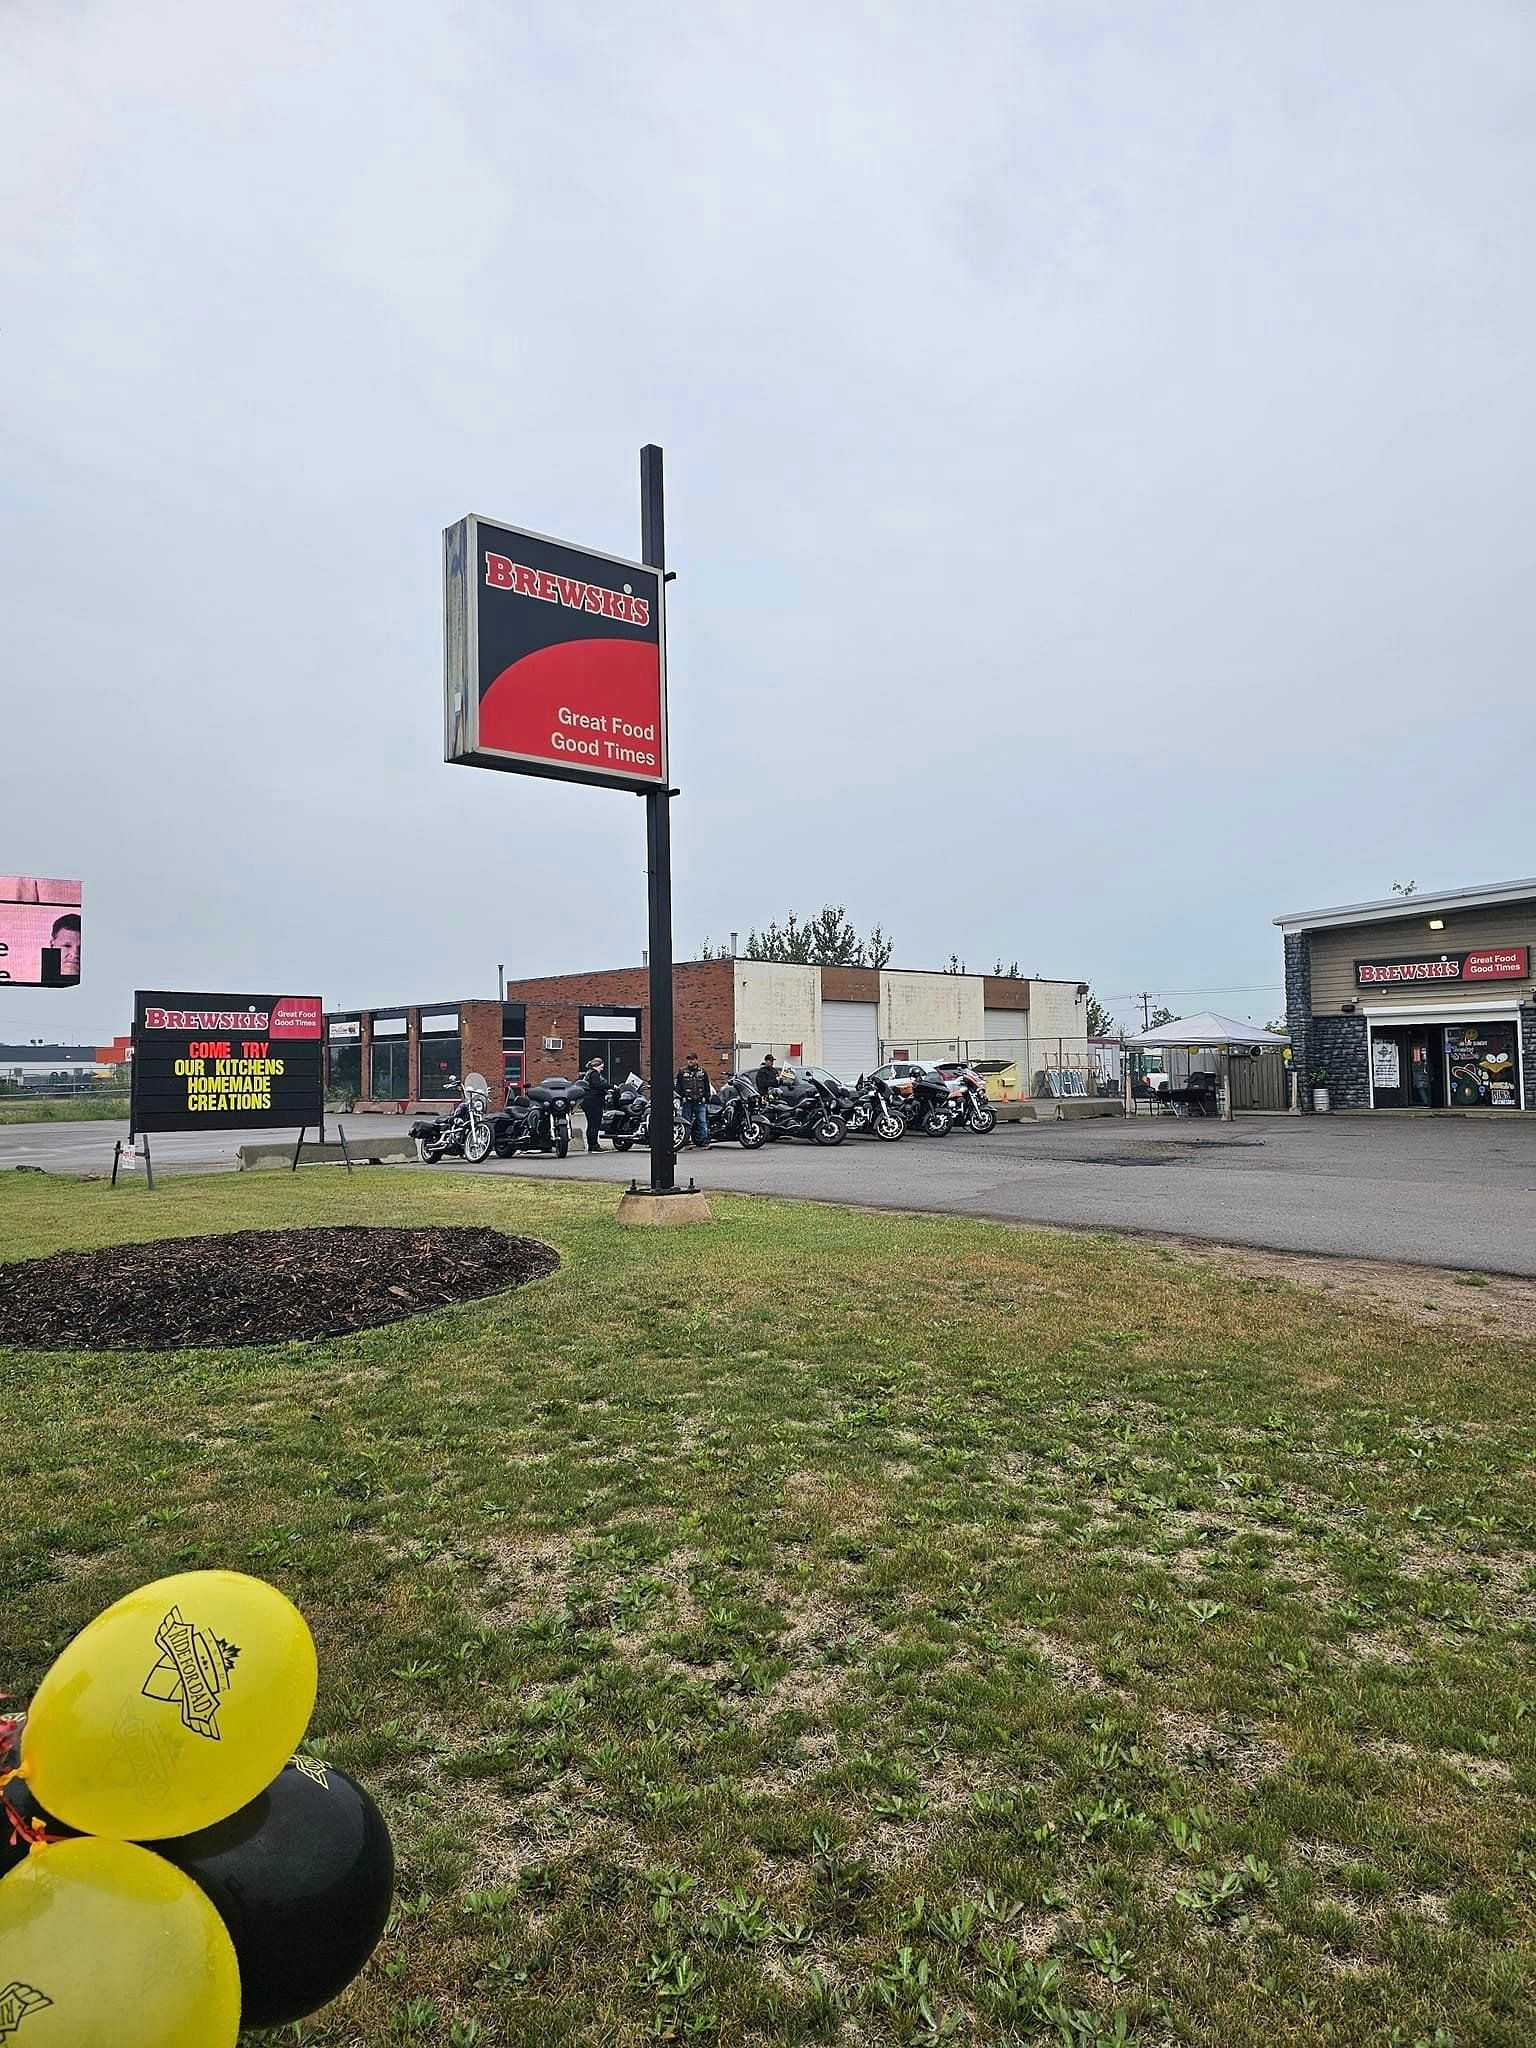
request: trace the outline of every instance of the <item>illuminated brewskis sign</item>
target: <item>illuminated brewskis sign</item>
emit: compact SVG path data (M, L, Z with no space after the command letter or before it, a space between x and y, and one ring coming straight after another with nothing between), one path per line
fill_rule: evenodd
M445 760L456 763L631 789L665 787L668 775L663 580L659 570L469 516L445 531Z
M319 1128L323 1105L322 1038L324 1006L320 997L142 991L135 995L130 1123L135 1134L241 1127Z
M1529 971L1529 950L1525 945L1444 953L1434 956L1404 957L1355 961L1356 988L1421 986L1454 983L1466 984L1525 979Z

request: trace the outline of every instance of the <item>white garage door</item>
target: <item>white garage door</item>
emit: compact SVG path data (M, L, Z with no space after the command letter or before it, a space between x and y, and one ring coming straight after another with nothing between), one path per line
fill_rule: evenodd
M1016 1053L1021 1056L1029 1035L1029 1013L1025 1011L1008 1011L988 1009L984 1011L984 1035L989 1054L995 1044L1000 1049L995 1056L1008 1057Z
M824 1002L822 1006L822 1062L833 1074L850 1083L879 1066L878 1030L878 1007L875 1003Z

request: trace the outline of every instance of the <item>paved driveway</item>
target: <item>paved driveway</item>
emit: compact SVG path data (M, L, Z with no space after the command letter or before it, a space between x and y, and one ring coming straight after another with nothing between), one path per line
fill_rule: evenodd
M1167 1118L1001 1126L985 1139L958 1133L936 1141L910 1136L890 1147L866 1139L828 1150L780 1142L748 1155L728 1146L682 1156L679 1179L717 1188L1127 1231L1173 1233L1262 1247L1536 1276L1536 1120L1253 1117L1229 1125ZM28 1164L65 1173L109 1172L116 1124L0 1126L0 1170ZM625 1181L647 1173L646 1154L605 1154L489 1164L481 1172ZM233 1166L239 1132L155 1139L156 1167L166 1172ZM347 1128L363 1145L375 1119L358 1117Z

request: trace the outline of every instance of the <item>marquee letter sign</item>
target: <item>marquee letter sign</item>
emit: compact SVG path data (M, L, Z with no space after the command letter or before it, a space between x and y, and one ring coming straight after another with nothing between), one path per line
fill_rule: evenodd
M324 1007L320 997L138 991L135 996L130 1120L133 1134L244 1127L319 1128L323 1106L322 1036Z

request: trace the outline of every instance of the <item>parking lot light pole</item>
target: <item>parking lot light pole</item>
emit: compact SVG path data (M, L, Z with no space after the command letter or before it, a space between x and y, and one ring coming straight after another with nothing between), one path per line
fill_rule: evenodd
M673 1109L674 1059L670 813L671 789L665 786L646 790L648 881L648 955L651 1046L650 1191L655 1196L676 1194L676 1152ZM661 599L665 604L665 565L663 455L661 447L649 443L641 449L641 561L658 572Z

